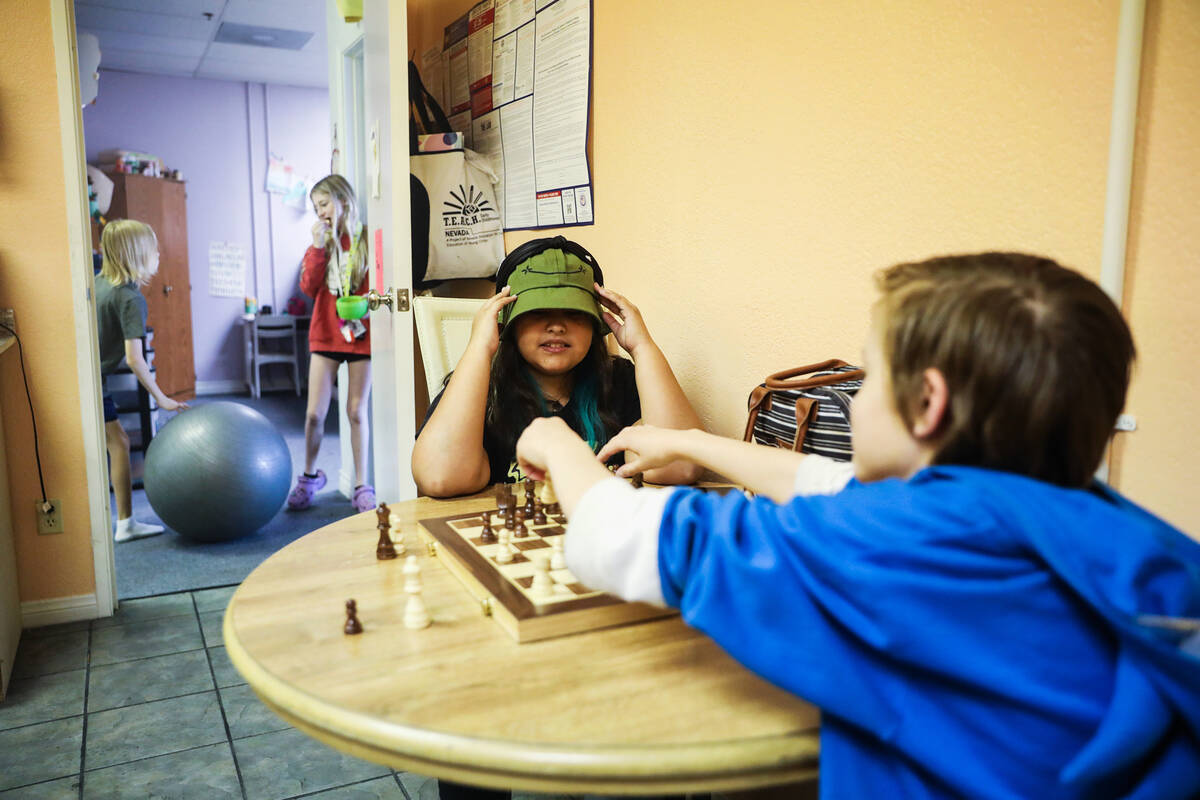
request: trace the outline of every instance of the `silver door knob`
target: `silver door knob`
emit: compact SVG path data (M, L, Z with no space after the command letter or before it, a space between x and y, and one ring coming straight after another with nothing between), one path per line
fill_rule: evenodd
M408 289L399 289L394 291L389 287L383 294L379 293L372 289L367 296L369 310L376 311L380 305L386 305L392 312L404 312L410 309Z

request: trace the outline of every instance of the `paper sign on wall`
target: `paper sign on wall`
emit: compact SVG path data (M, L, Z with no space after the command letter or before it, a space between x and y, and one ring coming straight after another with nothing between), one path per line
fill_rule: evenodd
M376 291L380 293L384 292L383 255L383 233L382 229L375 229L374 234L374 259L376 278Z
M209 247L209 292L210 296L244 298L246 258L245 250L242 244L234 242L220 242L212 241Z

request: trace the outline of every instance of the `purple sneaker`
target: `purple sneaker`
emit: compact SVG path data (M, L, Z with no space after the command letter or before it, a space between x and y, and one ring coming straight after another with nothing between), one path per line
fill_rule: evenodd
M372 486L365 484L360 486L354 491L351 502L357 512L363 512L373 510L377 507L375 492Z
M298 478L296 485L287 498L287 507L292 510L300 510L307 509L312 503L316 492L325 486L327 481L326 476L323 470L318 470L315 477L309 477L302 473Z

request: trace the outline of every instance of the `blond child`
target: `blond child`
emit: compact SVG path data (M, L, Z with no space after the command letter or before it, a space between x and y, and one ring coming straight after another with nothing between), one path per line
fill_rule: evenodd
M355 477L351 503L357 512L376 508L375 488L368 482L369 429L368 416L372 377L369 320L342 320L335 311L337 298L368 293L368 245L353 188L343 176L332 173L316 183L309 194L317 219L312 229L312 241L303 258L300 281L301 289L314 300L309 332L310 359L305 427L305 466L286 502L290 510L306 510L327 481L324 471L315 469L338 368L344 362L348 370L347 413Z
M854 475L844 489L827 485L830 494L788 497L808 479L774 454L690 432L626 429L597 455L630 447L629 471L688 457L739 477L769 497L722 496L684 489L638 491L606 473L591 452L555 420L534 420L518 443L518 456L529 475L551 474L570 523L566 543L567 566L586 584L627 598L677 606L688 623L704 631L749 668L823 709L820 792L823 797L1182 798L1200 795L1200 544L1093 479L1125 397L1134 353L1132 337L1118 309L1093 282L1047 259L1012 253L986 253L898 265L884 271L864 354L866 381L853 403ZM755 453L776 459L764 469L755 465Z
M143 348L148 308L140 289L156 274L160 262L156 235L150 226L134 220L113 220L106 225L101 235L102 267L95 281L95 298L101 369L103 377L116 372L124 362L161 409L171 411L189 408L186 404L173 400L161 391L145 359ZM133 520L129 438L119 421L113 397L106 392L103 396L106 445L117 514L114 538L119 542L156 535L163 531L162 526Z

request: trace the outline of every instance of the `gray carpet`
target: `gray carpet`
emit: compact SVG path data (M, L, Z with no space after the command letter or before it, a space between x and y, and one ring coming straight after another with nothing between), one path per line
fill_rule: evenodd
M284 507L262 528L254 534L228 542L200 543L188 540L169 530L162 535L115 544L118 597L123 600L162 594L238 584L263 560L302 535L355 512L349 501L336 490L340 459L335 406L331 408L317 466L325 471L330 480L309 509L301 512L290 512ZM197 398L192 406L222 400L238 402L257 409L271 420L286 440L292 455L294 475L302 469L304 448L303 425L305 399L290 392L275 392L256 400L243 396L212 396ZM161 523L146 499L144 490L136 489L133 494L133 517L142 521ZM172 415L160 412L159 427Z

